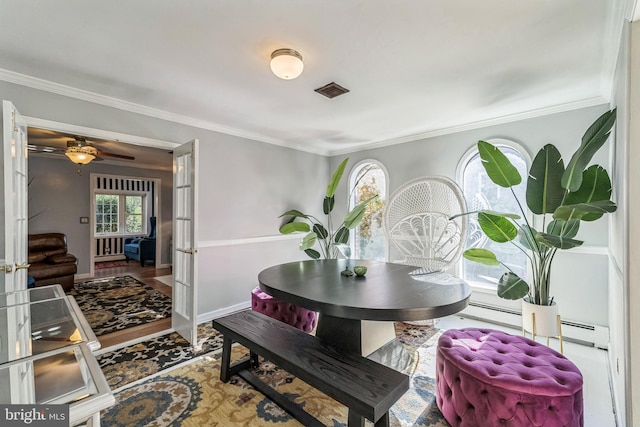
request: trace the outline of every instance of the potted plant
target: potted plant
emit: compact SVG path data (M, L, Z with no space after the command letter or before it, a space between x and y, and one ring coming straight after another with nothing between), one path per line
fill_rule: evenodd
M616 210L616 204L610 200L612 189L608 173L601 165L588 166L593 156L604 144L616 119L616 109L603 113L585 132L581 144L566 166L558 149L552 144L545 145L537 154L530 168L526 190L526 205L534 218L537 230L529 219L520 200L516 197L512 187L521 183L522 178L517 170L497 147L485 141L478 141L478 150L488 177L498 186L510 188L520 209L518 213L503 213L491 211L468 212L477 213L479 225L488 238L496 242L511 244L526 254L531 268L531 279L529 283L517 275L492 252L483 248L472 248L465 251L463 255L468 260L494 266L503 265L508 271L498 280L497 295L506 299L523 299L523 321L526 330L533 332L529 304L557 313L557 307L550 292L552 262L558 250L568 250L582 245L582 241L575 239L581 221L594 221ZM536 320L537 333L541 335L554 336L559 334L552 330L543 333ZM550 323L557 326L556 317Z
M339 227L334 227L331 215L333 211L335 202L335 193L349 159L345 158L334 172L329 182L323 202L323 212L326 217L325 224L314 216L305 214L298 210L290 210L284 213L279 217L290 217L287 222L280 227L280 234L289 234L295 232L303 232L307 233L303 238L300 244L300 249L313 259L318 259L322 256L325 259L337 258L341 248L348 244L349 238L349 231L357 226L363 218L367 204L378 198L377 194L360 203L347 213ZM313 249L317 242L320 251Z

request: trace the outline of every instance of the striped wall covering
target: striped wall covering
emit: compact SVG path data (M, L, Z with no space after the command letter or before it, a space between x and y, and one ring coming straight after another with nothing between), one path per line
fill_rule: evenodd
M95 175L95 189L100 190L132 191L141 192L150 192L152 197L155 195L155 182L151 180L147 180L139 178L122 178L114 176L107 176Z
M147 192L150 200L154 200L156 188L156 183L152 180L141 178L128 178L111 175L95 175L93 184L95 190L99 192L112 191L115 193L126 191L138 192ZM95 237L94 256L97 258L124 254L124 237L120 236L111 236L107 237ZM150 216L155 216L154 203L150 204L151 211ZM126 236L129 237L145 237L144 234L139 236Z

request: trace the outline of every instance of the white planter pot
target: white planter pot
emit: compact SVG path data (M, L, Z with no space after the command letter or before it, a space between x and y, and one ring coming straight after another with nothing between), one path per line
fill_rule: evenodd
M523 299L522 302L522 311L523 331L529 332L535 336L549 336L554 337L560 335L559 326L558 307L555 301L552 305L547 306L532 304Z

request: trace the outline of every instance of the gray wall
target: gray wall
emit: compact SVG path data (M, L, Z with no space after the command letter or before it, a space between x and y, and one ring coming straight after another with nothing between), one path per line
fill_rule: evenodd
M337 156L331 158L331 170L345 157L350 157L349 169L362 159L374 159L383 163L389 174L389 193L391 194L406 181L422 176L435 175L445 176L455 180L458 164L463 155L481 139L499 138L514 141L526 149L532 159L542 146L548 143L556 145L562 154L566 164L577 147L586 129L601 114L608 109L607 105L593 107L524 120L420 140L412 142ZM582 224L578 238L585 241L585 246L596 247L595 251L575 250L557 254L552 273L552 291L563 319L608 326L607 248L608 240L607 218L590 224ZM511 307L519 309L521 304L498 299L494 294L475 292L472 298L480 302ZM338 190L342 197L337 197L337 209L344 213L347 198L346 179ZM597 155L593 160L610 170L607 145Z
M287 210L298 209L317 216L321 212L328 174L328 159L324 157L256 142L230 137L216 139L212 144L202 143L200 147L199 188L198 194L199 236L199 312L205 319L214 315L210 313L229 308L242 308L237 305L248 301L251 289L257 285L257 274L268 266L300 259L308 259L305 254L298 250L299 238L282 239L277 232L284 220L278 217Z
M77 174L78 167L66 158L62 159L38 156L30 156L28 161L29 169L29 217L29 233L61 232L67 235L69 251L78 258L78 274L87 274L90 270L90 253L93 249L92 242L92 235L89 224L80 224L79 217L91 217L91 200L90 173L97 173L133 177L156 178L161 180L160 197L160 221L157 226L157 233L162 243L160 264L169 264L171 259L170 248L170 237L172 233L172 172L110 165L101 162L92 162L81 167L82 175Z

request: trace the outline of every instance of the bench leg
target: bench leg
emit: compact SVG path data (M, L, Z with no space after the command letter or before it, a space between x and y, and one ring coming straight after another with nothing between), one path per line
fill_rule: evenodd
M349 408L348 413L348 427L364 427L364 418Z
M252 351L250 351L250 364L251 366L256 368L260 366L259 365L258 354Z
M355 412L349 409L348 414L348 427L363 427L365 423L364 418ZM387 412L375 423L374 427L389 427L389 412Z
M231 374L230 371L230 366L231 348L232 342L230 338L224 337L223 342L223 347L221 363L220 380L224 383L228 382Z

